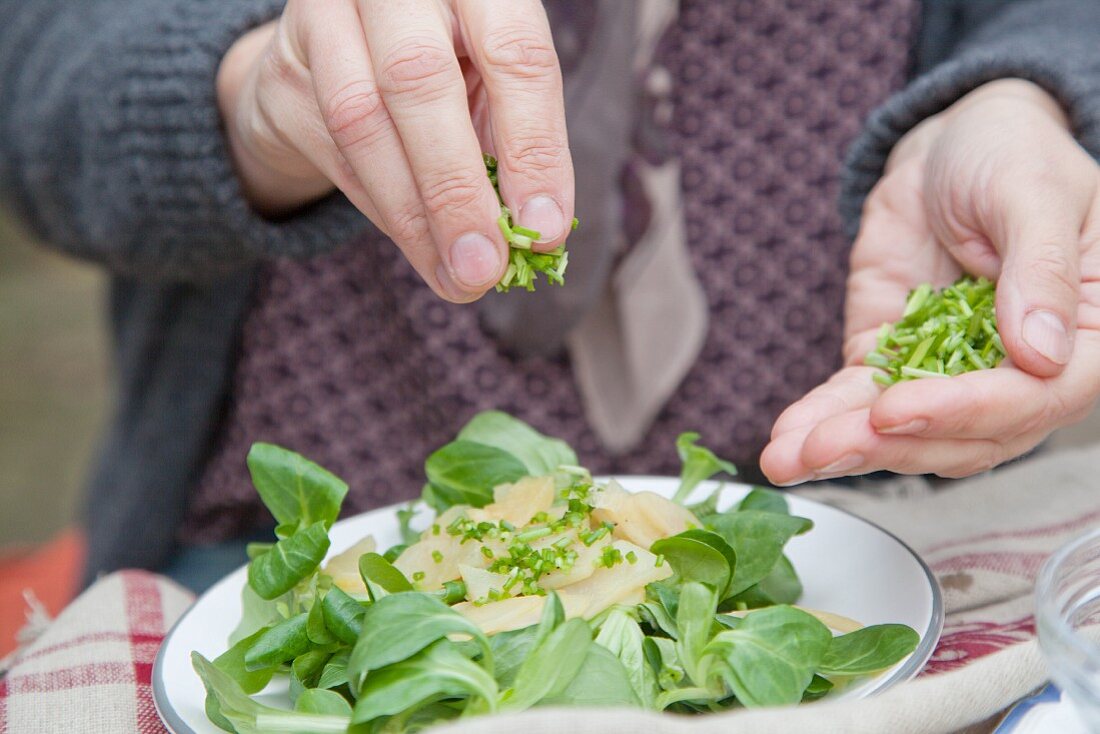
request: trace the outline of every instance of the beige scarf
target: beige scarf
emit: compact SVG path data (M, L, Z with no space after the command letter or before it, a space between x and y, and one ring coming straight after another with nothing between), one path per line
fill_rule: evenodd
M658 114L670 114L671 79L653 62L658 41L677 15L678 3L671 0L602 0L593 7L587 47L577 67L566 74L566 105L577 186L577 215L582 225L569 241L571 264L564 288L545 287L523 298L492 296L483 302L484 321L501 345L523 355L549 355L567 348L589 421L604 446L617 454L636 446L696 360L705 339L708 318L705 297L687 252L680 194L680 170L675 159L653 164L636 153L632 141L642 102L656 106ZM627 242L620 177L629 165L652 209L644 232Z

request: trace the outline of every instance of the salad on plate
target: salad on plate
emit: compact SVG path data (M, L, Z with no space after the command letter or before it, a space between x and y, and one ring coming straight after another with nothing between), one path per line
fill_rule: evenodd
M490 411L475 416L452 442L428 456L422 502L397 512L404 542L383 550L369 536L328 560L329 530L339 513L348 485L298 454L269 444L254 444L247 459L254 486L277 522L274 542L249 546L248 584L243 589L243 616L224 653L212 660L192 652L192 664L206 687L206 714L214 724L230 732L406 732L463 717L555 705L635 707L681 714L701 714L739 707L789 705L821 698L855 680L890 668L917 648L919 634L899 623L867 626L841 616L798 606L803 584L783 550L789 539L812 530L812 521L792 515L781 493L759 487L726 512L717 510L719 491L695 505L686 502L701 481L736 468L699 444L698 434L685 433L676 441L683 472L673 499L592 478L570 447L501 412ZM293 708L274 707L257 696L277 676L287 678Z

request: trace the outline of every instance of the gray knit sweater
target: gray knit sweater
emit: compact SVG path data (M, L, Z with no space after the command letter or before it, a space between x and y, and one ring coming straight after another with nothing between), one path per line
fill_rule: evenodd
M100 262L112 272L111 319L114 334L118 406L89 487L86 520L90 541L89 575L124 566L156 568L169 555L188 489L204 459L223 404L239 320L246 305L254 265L266 258L320 253L346 242L369 223L338 195L281 222L256 217L242 197L224 146L215 102L214 79L220 56L242 32L278 14L281 0L0 0L0 198L48 243L71 255ZM922 34L914 53L916 77L912 85L874 114L850 155L841 208L854 232L863 197L878 178L891 147L912 126L988 80L1009 76L1028 78L1050 90L1066 107L1080 141L1094 155L1100 153L1100 2L1096 0L926 0Z

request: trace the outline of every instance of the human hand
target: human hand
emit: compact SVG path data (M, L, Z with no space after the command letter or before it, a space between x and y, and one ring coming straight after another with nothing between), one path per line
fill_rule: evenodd
M501 206L487 177L481 151L492 152L499 160L501 194L517 222L544 235L535 249L550 251L565 240L573 214L573 171L567 143L561 75L546 16L540 0L289 0L280 19L242 36L224 57L218 75L218 98L232 155L247 198L259 212L272 216L284 215L337 188L396 244L437 295L462 303L480 297L500 279L507 265L507 246L497 224Z
M884 175L868 197L852 255L845 316L845 367L788 409L778 418L760 464L775 484L788 485L804 481L880 471L960 477L986 470L1033 448L1053 430L1086 417L1100 392L1100 169L1069 133L1067 120L1055 100L1037 86L1021 80L1001 80L983 86L906 135L893 150ZM871 380L874 370L861 362L874 345L878 326L901 318L908 291L923 282L945 286L965 272L996 280L998 328L1008 355L999 367L949 378L906 381L884 389Z

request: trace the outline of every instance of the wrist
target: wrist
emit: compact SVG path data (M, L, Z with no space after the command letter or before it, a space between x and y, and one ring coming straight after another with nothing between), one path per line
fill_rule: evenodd
M244 195L252 207L265 216L278 217L289 213L331 192L334 187L300 152L289 147L263 121L258 90L258 70L275 36L277 23L272 22L249 31L233 44L222 59L216 78L217 101L228 149Z
M938 115L949 121L958 116L978 108L1013 110L1028 109L1042 114L1066 130L1070 130L1069 120L1063 107L1052 95L1039 85L1021 78L1005 78L989 82L976 88Z

